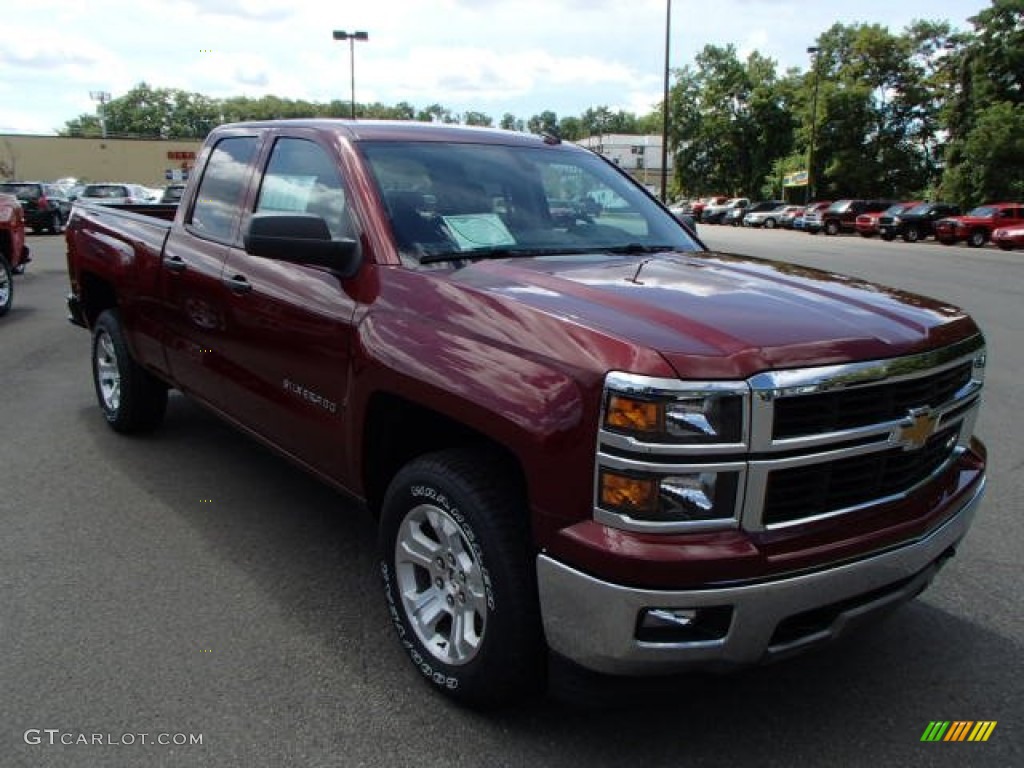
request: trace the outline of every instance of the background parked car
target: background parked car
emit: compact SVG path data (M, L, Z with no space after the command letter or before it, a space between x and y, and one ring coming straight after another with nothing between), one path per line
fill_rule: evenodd
M84 202L89 202L103 204L143 204L151 202L151 192L146 188L137 184L110 182L104 183L87 184L77 200Z
M881 211L870 211L857 215L855 222L855 230L863 237L870 238L880 233L880 221L883 216L894 217L919 205L920 201L896 203Z
M801 229L816 234L821 229L821 218L824 212L832 205L832 201L815 201L806 206L802 217L798 217L799 221L794 220L794 229Z
M791 205L785 207L778 216L777 227L785 229L794 229L796 219L802 216L806 206L799 205ZM765 228L771 228L768 223L768 219L765 219Z
M1015 248L1024 248L1024 224L1007 227L1001 227L994 230L991 239L1002 250L1009 251Z
M164 189L159 200L160 204L175 204L179 203L185 188L185 184L169 184Z
M749 198L731 198L721 205L709 205L704 208L701 218L701 223L720 224L728 213L735 208L739 208L746 209L750 204Z
M0 184L0 193L11 195L17 198L24 212L25 224L35 232L47 231L54 234L62 232L70 214L72 203L62 188L56 185L43 182L26 182L9 182Z
M29 259L29 250L25 245L24 211L18 199L12 195L0 194L0 316L6 315L13 302L13 275L22 272Z
M887 200L874 200L847 199L837 201L830 206L821 214L820 225L816 230L805 225L805 229L814 234L818 231L823 231L826 235L833 236L841 233L854 231L857 216L863 213L878 211L883 211L893 205L895 201Z
M959 206L950 203L940 202L925 202L891 217L886 211L878 220L879 233L883 240L893 240L898 234L907 242L916 242L934 234L934 223L941 218L960 215L961 211Z
M947 246L963 240L971 247L979 247L985 244L995 229L1024 223L1024 203L990 203L971 210L965 215L939 219L935 224L936 239Z
M785 201L775 200L768 200L755 203L746 209L740 221L745 226L759 227L766 226L766 223L770 217L772 222L771 229L777 225L779 216L786 205Z

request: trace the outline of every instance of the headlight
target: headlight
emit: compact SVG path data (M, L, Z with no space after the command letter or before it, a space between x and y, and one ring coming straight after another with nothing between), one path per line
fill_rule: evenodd
M664 396L645 397L608 391L606 399L603 427L610 431L634 436L638 439L651 442L686 443L741 443L743 427L742 418L743 398L736 394L725 392L711 392L704 394L681 393Z
M731 520L735 517L739 473L732 471L697 471L660 476L647 475L614 468L602 467L599 478L599 508L639 523L693 523Z
M738 525L739 493L747 467L749 388L746 382L693 382L613 372L606 377L602 408L594 503L596 520L610 526L634 530L665 532L719 529Z

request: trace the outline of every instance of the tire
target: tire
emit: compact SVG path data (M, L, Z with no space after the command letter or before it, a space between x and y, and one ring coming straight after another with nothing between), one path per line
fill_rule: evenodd
M148 432L159 426L165 414L168 394L166 385L144 369L133 359L125 341L119 314L116 310L107 310L100 315L93 329L92 356L92 369L94 385L99 405L108 424L115 431L126 434Z
M911 226L904 232L904 240L909 243L918 242L921 238L921 233L917 226Z
M984 230L974 230L968 235L967 244L970 247L975 248L983 246L987 241L988 237Z
M777 224L775 218L767 218L764 223L764 229L772 229L776 228Z
M7 258L2 254L0 254L0 317L6 315L9 311L13 303L14 286L13 277L13 271Z
M417 458L400 470L390 485L384 500L380 532L381 570L389 613L403 648L422 675L442 693L463 704L486 708L508 704L542 688L545 660L535 574L534 556L530 543L525 495L520 483L502 462L470 450L447 450Z
M839 223L834 220L830 220L825 222L824 227L824 233L829 236L835 236L839 234L840 228Z

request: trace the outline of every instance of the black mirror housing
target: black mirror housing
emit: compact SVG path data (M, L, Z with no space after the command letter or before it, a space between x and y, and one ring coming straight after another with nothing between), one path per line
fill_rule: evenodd
M333 239L325 219L314 214L300 213L262 212L253 215L243 236L244 250L251 255L298 264L324 266L340 277L347 278L354 275L361 263L357 240L347 238Z

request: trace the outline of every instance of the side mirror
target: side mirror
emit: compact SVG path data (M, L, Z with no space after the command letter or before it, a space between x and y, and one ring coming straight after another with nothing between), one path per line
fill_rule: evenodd
M358 242L352 239L333 239L325 220L314 214L298 213L263 212L254 214L243 237L244 250L251 255L293 263L326 267L343 279L353 276L360 265Z

